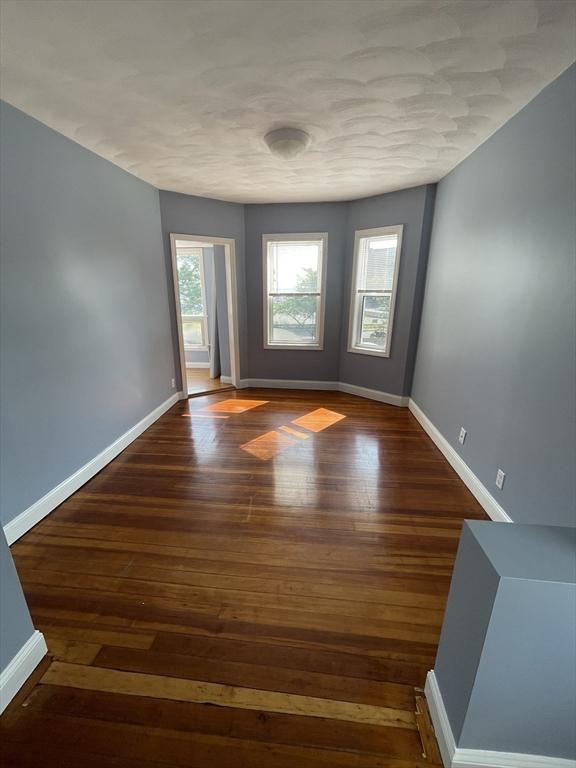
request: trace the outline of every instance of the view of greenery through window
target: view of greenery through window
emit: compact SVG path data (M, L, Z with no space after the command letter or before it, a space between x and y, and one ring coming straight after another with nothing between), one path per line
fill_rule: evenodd
M305 268L300 270L293 293L302 293L302 296L274 296L272 308L273 324L273 339L278 340L311 340L315 339L316 326L317 296L306 295L307 292L313 293L317 291L318 278L317 270L310 268Z
M197 253L178 252L177 257L178 275L183 331L185 347L189 349L191 348L205 345L204 332L204 322L202 318L204 311L202 290L201 257L201 250Z
M360 341L362 344L384 348L386 344L386 336L389 322L390 304L390 295L381 295L379 296L364 296L362 306L362 319L360 329Z
M181 308L182 314L187 315L196 316L204 314L201 283L200 258L198 255L190 253L179 253L177 258Z

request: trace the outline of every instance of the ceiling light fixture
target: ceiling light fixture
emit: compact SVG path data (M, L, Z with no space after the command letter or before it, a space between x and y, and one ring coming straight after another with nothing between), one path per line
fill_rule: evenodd
M284 127L270 131L265 135L264 140L271 152L280 157L287 159L295 157L304 151L309 145L311 138L309 134L305 131L297 128L289 127Z

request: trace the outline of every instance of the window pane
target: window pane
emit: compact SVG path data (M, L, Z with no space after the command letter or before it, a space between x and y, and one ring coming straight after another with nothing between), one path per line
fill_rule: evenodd
M389 324L390 310L390 295L376 296L367 296L362 296L360 325L360 337L359 341L362 346L371 347L377 349L385 349Z
M177 261L181 308L183 315L204 315L200 264L201 254L201 249L195 251L181 252L177 252Z
M271 307L271 324L269 341L273 343L292 344L308 344L317 342L317 321L319 297L313 296L270 297Z
M322 242L291 242L273 242L268 244L269 293L311 293L320 292L320 267Z
M380 290L392 290L393 285L398 237L395 235L360 238L359 253L360 257L358 279L358 289L373 291Z
M198 346L203 346L202 327L202 320L200 318L192 320L185 320L182 324L185 347Z

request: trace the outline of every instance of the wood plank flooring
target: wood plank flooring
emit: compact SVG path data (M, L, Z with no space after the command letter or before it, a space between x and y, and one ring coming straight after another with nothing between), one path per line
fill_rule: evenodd
M224 390L228 390L235 389L230 385L221 381L220 377L210 378L210 374L209 369L205 368L196 369L186 368L187 390L188 395L195 396L199 394Z
M400 409L340 393L245 389L181 401L107 467L11 548L36 627L44 632L53 660L27 697L10 706L0 722L1 765L13 767L106 768L422 768L441 764L421 689L434 660L462 519L484 517L484 513L406 408Z

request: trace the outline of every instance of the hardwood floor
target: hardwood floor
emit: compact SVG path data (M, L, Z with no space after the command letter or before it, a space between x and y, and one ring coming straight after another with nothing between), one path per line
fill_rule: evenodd
M210 378L209 369L205 368L196 369L186 368L187 384L187 394L194 396L200 394L222 390L230 390L234 388L230 385L221 381L220 377L214 378Z
M137 767L258 768L421 768L441 764L420 690L433 663L462 520L485 515L407 409L396 408L340 393L245 389L197 398L177 404L107 467L12 547L34 622L44 632L53 661L25 701L14 702L2 719L2 766L77 768Z

